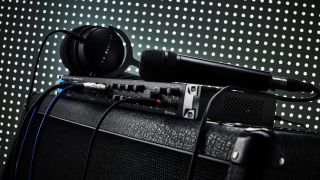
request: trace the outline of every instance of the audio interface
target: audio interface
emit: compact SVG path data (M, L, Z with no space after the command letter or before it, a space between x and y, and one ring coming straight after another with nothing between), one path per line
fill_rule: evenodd
M158 99L165 102L163 106L151 107L135 104L128 104L126 103L119 106L123 108L136 110L160 114L176 116L187 119L200 119L203 112L210 98L222 88L196 84L180 83L149 82L141 80L121 79L94 78L90 77L81 77L64 75L60 77L59 82L74 83L93 83L97 85L103 85L108 88L103 91L89 90L78 92L77 91L66 93L65 97L89 102L110 105L119 100L125 98L147 98ZM208 115L209 120L219 122L239 123L270 127L273 123L273 119L275 112L276 99L270 95L258 93L250 93L238 91L230 91L220 97L215 104L216 106L210 108Z

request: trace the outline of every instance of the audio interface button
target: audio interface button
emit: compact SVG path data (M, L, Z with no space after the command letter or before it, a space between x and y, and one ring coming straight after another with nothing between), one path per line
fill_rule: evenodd
M181 91L179 87L173 87L169 89L169 95L178 96L180 95Z
M123 90L127 89L126 88L126 85L124 84L120 84L120 88L118 89Z
M134 85L129 85L127 84L125 88L126 91L133 91L134 87Z
M114 95L112 99L114 100L112 101L119 101L120 99L120 95Z
M170 88L160 87L160 94L168 95L170 92Z
M111 84L112 88L113 89L118 89L118 84L117 83L113 83Z
M134 85L133 90L133 91L138 92L143 92L145 90L145 86L143 85Z
M148 93L150 93L150 98L155 99L156 99L160 97L160 91L158 90L152 90Z

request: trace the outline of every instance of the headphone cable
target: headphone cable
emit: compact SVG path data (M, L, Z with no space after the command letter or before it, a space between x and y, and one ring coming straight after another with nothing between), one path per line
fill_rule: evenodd
M60 32L71 36L80 41L84 41L84 38L77 34L72 31L71 31L60 29L61 30L56 30L52 31L48 34L47 35L42 42L37 56L36 61L34 65L33 72L31 80L31 82L27 98L25 104L26 110L29 104L30 98L30 97L33 91L35 77L40 59L41 54L43 50L44 46L46 43L49 37L54 34Z

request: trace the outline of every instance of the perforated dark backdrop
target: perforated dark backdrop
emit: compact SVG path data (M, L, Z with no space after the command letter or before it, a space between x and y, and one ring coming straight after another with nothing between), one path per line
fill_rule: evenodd
M11 142L17 128L23 103L29 90L31 71L41 42L46 34L55 29L69 29L86 24L106 26L110 24L123 30L131 39L135 57L139 59L142 51L146 49L159 49L175 51L179 53L261 70L271 71L273 75L290 77L305 81L319 86L319 74L317 69L319 65L320 23L320 3L316 0L310 1L298 0L291 1L275 0L222 0L210 1L166 0L158 1L138 0L118 1L98 0L94 1L74 0L43 0L39 1L27 0L0 0L0 42L1 47L0 64L0 102L1 106L0 115L0 168L5 164ZM43 91L55 83L59 74L68 74L59 57L59 46L63 35L56 35L49 39L42 56L34 91ZM278 102L276 113L291 121L304 123L310 130L318 131L319 125L320 100L307 103L292 103ZM295 128L293 124L282 122L275 122L278 127ZM300 94L283 94L283 92L276 92L283 95L300 97ZM128 71L138 72L136 68L130 67Z

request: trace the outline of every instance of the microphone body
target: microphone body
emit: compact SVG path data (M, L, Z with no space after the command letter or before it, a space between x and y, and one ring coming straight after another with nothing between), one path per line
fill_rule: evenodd
M272 80L272 75L268 72L245 68L221 63L197 58L179 55L172 52L153 50L148 50L143 52L140 64L140 74L141 78L148 81L177 82L182 82L220 86L234 85L258 91L265 91L270 89L270 83Z

